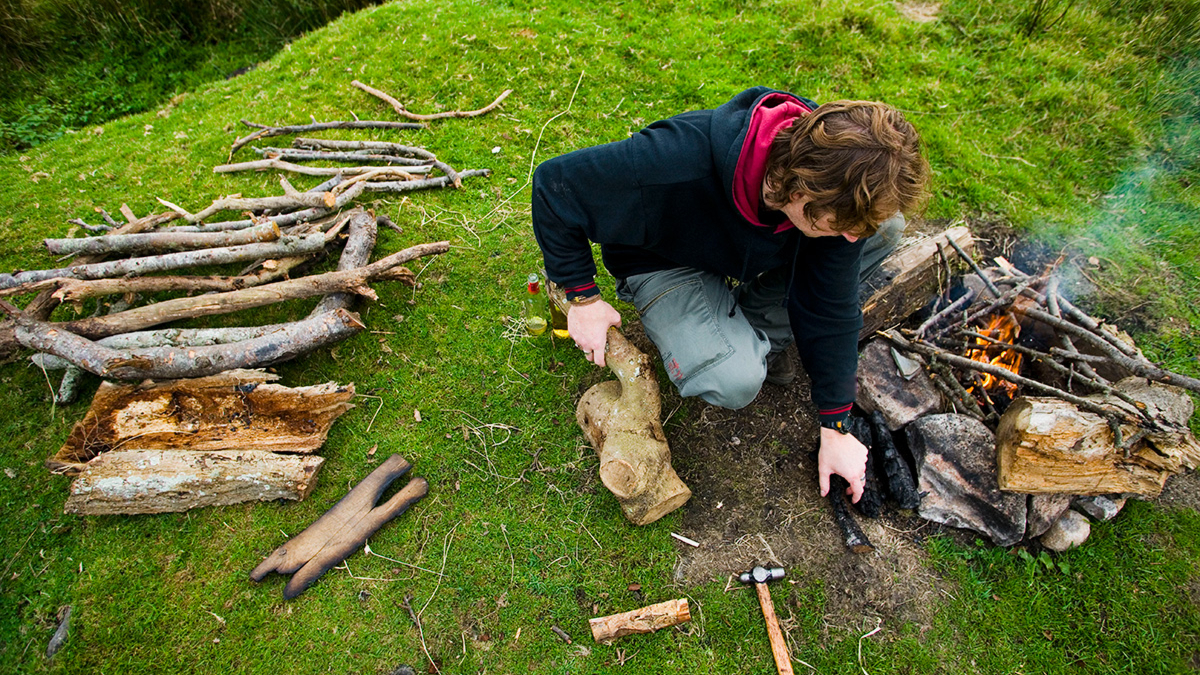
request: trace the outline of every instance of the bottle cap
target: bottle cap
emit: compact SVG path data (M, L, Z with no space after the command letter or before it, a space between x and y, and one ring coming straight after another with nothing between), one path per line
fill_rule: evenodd
M539 293L539 279L537 273L530 273L527 278L527 285L529 293Z

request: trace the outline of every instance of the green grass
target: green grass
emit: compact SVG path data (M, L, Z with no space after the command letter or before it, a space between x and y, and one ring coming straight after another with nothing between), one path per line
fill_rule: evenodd
M589 367L561 343L508 337L506 317L516 317L523 276L541 265L529 228L526 183L531 162L594 143L618 139L657 119L689 108L717 105L746 86L766 83L818 99L879 98L908 111L927 141L935 182L929 217L1003 220L1063 247L1101 289L1110 318L1139 303L1139 341L1179 370L1196 375L1198 221L1194 68L1164 44L1145 40L1146 25L1104 6L1080 5L1049 33L1020 37L1020 3L949 3L938 22L916 25L879 3L691 2L601 3L444 3L416 0L364 10L302 38L244 77L201 85L178 100L0 160L0 269L49 266L38 241L67 231L64 220L127 204L139 215L162 209L155 197L196 209L222 194L264 195L279 192L274 175L214 176L244 118L266 123L390 116L386 107L348 85L355 78L392 93L416 111L480 108L505 88L516 89L501 111L479 119L442 122L426 132L377 137L419 142L460 168L492 167L496 174L458 190L373 202L406 230L381 233L380 251L449 238L452 252L420 266L421 289L380 286L380 302L363 311L372 332L278 369L287 385L351 380L366 397L334 427L323 453L328 460L314 495L302 503L245 505L162 516L77 518L60 514L69 482L43 469L85 407L53 408L44 375L23 360L0 367L0 426L9 442L0 479L0 672L390 672L398 663L427 667L419 633L400 605L411 594L429 651L447 673L773 673L754 599L712 583L680 588L673 583L675 514L644 529L628 526L596 477L596 461L573 423L573 405ZM1053 569L997 550L937 540L928 545L932 565L955 585L928 630L893 624L862 644L863 666L875 673L1188 672L1199 633L1196 514L1136 503ZM246 577L263 555L316 518L387 454L407 456L431 483L430 496L370 542L378 554L446 573L444 578L360 553L296 600L283 603L279 577L255 586ZM838 626L817 642L831 592L807 578L775 595L782 612L795 614L798 657L825 673L856 673L861 630ZM607 647L589 644L585 619L685 594L694 602L691 626ZM62 604L76 607L72 639L52 663L41 656ZM284 320L306 310L298 304L227 318L227 322ZM569 647L547 631L555 623L579 640ZM1171 17L1196 9L1178 2Z

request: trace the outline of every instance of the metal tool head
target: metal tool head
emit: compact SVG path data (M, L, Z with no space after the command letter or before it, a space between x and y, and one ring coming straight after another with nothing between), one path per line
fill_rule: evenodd
M738 577L742 583L765 583L784 578L785 572L783 568L772 568L768 569L760 566L756 566L750 571L742 574Z

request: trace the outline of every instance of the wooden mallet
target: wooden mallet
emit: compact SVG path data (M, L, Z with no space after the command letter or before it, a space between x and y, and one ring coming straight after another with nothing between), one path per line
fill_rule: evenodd
M749 572L743 573L738 577L742 583L754 583L762 613L764 617L773 654L779 675L793 675L793 670L787 648L783 638L767 583L776 580L781 579L786 575L783 568L774 568L768 569L757 565Z

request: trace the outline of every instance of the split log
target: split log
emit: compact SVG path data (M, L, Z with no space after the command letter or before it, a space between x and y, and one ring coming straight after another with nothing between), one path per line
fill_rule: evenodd
M1160 493L1168 477L1200 464L1200 445L1184 425L1165 431L1144 431L1132 425L1120 425L1121 435L1131 441L1127 447L1119 447L1109 420L1056 398L1044 397L1020 397L1012 403L1001 419L997 434L999 461L999 482L1001 489L1030 494L1063 493L1082 495L1125 493L1154 497ZM1170 389L1156 384L1153 391L1131 392L1135 399L1164 398ZM1191 402L1185 393L1171 393L1180 408L1190 410ZM1130 387L1144 379L1130 378L1119 383L1117 387Z
M271 572L294 574L284 589L284 599L292 599L308 588L325 572L340 563L361 546L382 526L401 514L427 494L429 485L424 478L416 477L381 506L375 506L380 497L391 483L409 471L411 464L395 453L373 471L341 500L304 531L275 550L250 573L252 581L260 582Z
M234 450L311 454L322 446L334 421L353 407L354 386L331 383L306 387L290 388L270 382L279 376L251 370L232 370L215 376L132 385L102 382L85 417L74 426L64 446L45 464L54 473L76 474L99 455L119 450L184 450L194 453Z
M395 98L379 90L366 85L355 79L351 84L356 87L382 100L390 105L397 114L408 119L420 121L430 121L449 118L467 118L485 114L496 108L513 90L507 89L490 104L480 109L471 111L451 111L426 115L413 113L409 111Z
M230 157L243 146L257 139L285 135L337 129L393 129L402 130L427 128L424 124L408 122L376 121L363 120L341 121L272 127L265 125L253 123L243 119L242 124L251 127L258 127L257 131L235 141L230 150Z
M651 633L690 621L690 610L687 598L671 600L617 614L589 619L589 624L594 640L601 643L608 644L617 639L629 635Z
M47 324L18 317L17 339L27 347L63 358L70 363L102 377L125 380L160 379L213 375L230 369L263 367L286 361L324 346L344 340L366 328L358 316L343 309L285 325L280 329L256 338L232 343L198 347L164 347L147 349L121 350L112 349Z
M680 479L671 465L670 451L661 423L661 400L657 379L648 356L636 348L614 327L609 327L604 360L618 379L597 384L584 393L575 409L577 422L599 457L601 480L617 499L626 518L637 526L651 523L683 505L691 497L691 491ZM551 283L546 283L550 298L567 312L569 308L561 289Z
M277 240L282 236L278 225L268 222L232 232L204 233L159 232L128 235L105 235L87 238L45 239L44 244L52 255L78 254L99 255L111 254L160 253L212 248L219 248Z
M860 333L860 341L881 329L902 321L927 303L937 292L936 286L939 272L938 243L950 239L966 251L974 247L974 241L966 227L956 226L937 235L906 245L885 258L880 267L860 285L859 298L864 317L864 325Z
M324 459L317 456L285 455L255 450L225 450L198 452L183 450L123 450L108 452L89 462L71 486L63 512L85 515L140 514L178 512L200 507L228 505L250 501L267 501L279 499L302 500L311 492Z
M91 317L56 325L62 329L86 338L96 339L122 333L135 331L181 319L224 314L263 306L288 300L348 291L374 299L376 295L366 284L377 276L394 267L417 258L449 251L449 242L435 242L410 247L381 259L365 267L297 278L229 292L173 299L100 317Z
M189 267L224 264L315 253L323 249L326 242L323 234L315 233L302 237L286 236L275 242L240 245L218 249L207 249L89 264L65 268L19 272L15 274L0 274L0 288L10 288L24 284L56 278L96 279L145 274Z

